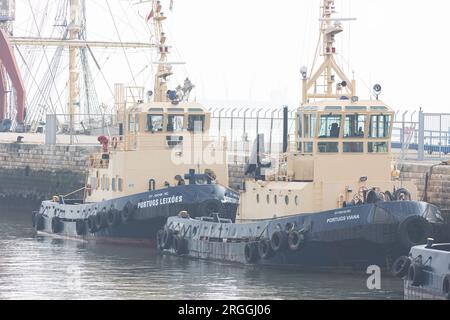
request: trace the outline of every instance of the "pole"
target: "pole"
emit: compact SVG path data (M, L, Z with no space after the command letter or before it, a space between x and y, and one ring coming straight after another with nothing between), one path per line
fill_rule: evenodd
M78 95L78 90L77 85L78 77L77 54L77 48L70 45L69 50L69 104L70 126L70 145L74 144L74 139L73 135L74 133L75 111L75 106ZM79 33L78 17L79 5L79 0L70 0L70 19L69 36L70 40L77 40Z
M418 159L419 161L423 161L425 156L424 151L424 145L425 131L424 133L425 125L425 119L423 111L420 111L419 114L419 128L418 147Z

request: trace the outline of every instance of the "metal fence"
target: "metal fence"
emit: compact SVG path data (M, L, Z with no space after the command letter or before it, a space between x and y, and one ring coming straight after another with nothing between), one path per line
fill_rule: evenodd
M245 157L249 155L258 134L264 134L264 148L267 153L280 153L282 149L283 137L283 113L284 107L278 108L234 108L210 109L211 115L211 124L210 135L221 137L226 137L229 143L230 156L235 160L239 157ZM289 109L288 132L292 142L295 136L295 117L296 109Z
M212 116L211 129L213 136L226 136L231 145L230 150L233 155L248 155L253 142L258 134L264 134L265 140L265 148L267 152L278 152L282 149L283 117L282 119L283 107L278 108L210 108ZM450 114L436 113L425 113L420 110L395 113L392 141L392 145L395 152L400 153L399 158L403 160L433 160L445 158L450 154ZM296 109L289 108L289 130L290 140L294 141L296 132L295 121Z

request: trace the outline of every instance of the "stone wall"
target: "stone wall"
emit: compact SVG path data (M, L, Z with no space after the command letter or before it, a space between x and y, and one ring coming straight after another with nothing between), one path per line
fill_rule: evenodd
M92 152L96 152L100 149L96 147L78 146L66 146L62 145L52 146L47 146L38 144L0 143L0 206L5 207L23 205L35 205L40 203L44 199L49 199L52 195L59 194L67 194L84 186L86 177L88 155Z
M417 187L419 192L419 199L432 203L440 207L443 211L450 212L450 165L438 165L415 163L407 163L402 166L402 179L413 181ZM427 191L425 198L425 189L427 172L429 177Z

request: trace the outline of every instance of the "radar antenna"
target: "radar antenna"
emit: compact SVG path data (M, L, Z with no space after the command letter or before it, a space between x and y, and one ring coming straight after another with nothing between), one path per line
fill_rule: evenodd
M335 59L336 52L335 41L335 36L343 31L342 21L356 20L352 18L334 18L335 10L335 0L322 0L323 2L321 7L322 13L320 33L323 48L322 55L325 58L319 68L308 79L308 73L306 67L302 67L301 73L303 78L302 103L306 103L311 99L339 99L343 98L350 99L356 95L356 84L354 80L350 80L337 63ZM325 81L320 82L321 78Z

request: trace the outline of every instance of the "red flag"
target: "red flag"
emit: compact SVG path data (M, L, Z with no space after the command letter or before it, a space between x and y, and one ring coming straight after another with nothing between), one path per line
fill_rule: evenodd
M149 14L146 19L148 23L153 17L154 15L154 10L152 8L152 10Z

